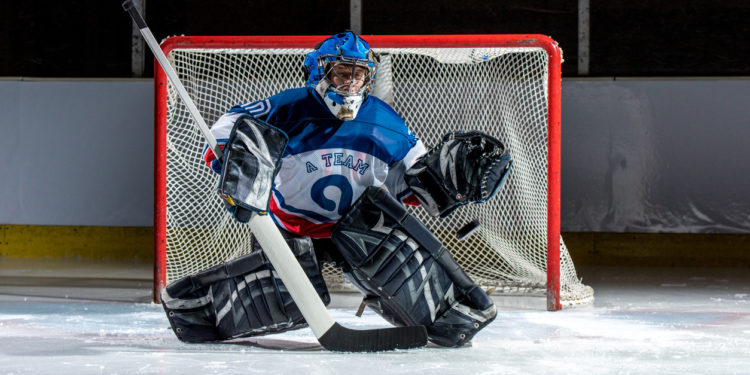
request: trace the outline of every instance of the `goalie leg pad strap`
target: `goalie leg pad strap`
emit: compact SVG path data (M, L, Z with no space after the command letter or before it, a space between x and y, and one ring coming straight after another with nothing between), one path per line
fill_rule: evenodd
M188 342L200 342L217 341L241 337L261 335L306 327L305 321L283 283L261 250L256 250L250 254L190 276L183 277L170 284L162 291L161 300L172 329L180 340ZM331 302L321 274L310 240L305 238L288 238L287 241L325 304Z
M331 238L352 270L345 275L366 295L365 303L394 325L424 325L432 342L445 346L460 346L466 343L480 330L495 318L496 310L492 300L465 274L442 244L385 189L370 186L333 229Z

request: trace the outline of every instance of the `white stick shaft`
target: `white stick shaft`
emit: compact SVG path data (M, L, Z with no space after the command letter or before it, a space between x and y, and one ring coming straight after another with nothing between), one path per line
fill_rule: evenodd
M270 216L254 214L249 223L252 232L263 249L265 254L271 262L279 276L283 281L287 289L297 305L309 326L317 337L321 337L335 324L322 301L283 237Z
M177 91L179 96L185 104L188 110L196 122L200 130L214 154L218 160L223 160L223 153L219 147L217 142L203 118L181 82L176 72L161 49L147 26L139 30L170 81Z

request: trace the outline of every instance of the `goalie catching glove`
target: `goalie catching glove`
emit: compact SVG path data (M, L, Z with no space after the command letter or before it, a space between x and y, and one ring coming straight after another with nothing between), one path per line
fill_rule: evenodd
M404 177L411 190L430 214L434 216L446 217L457 208L470 202L481 203L491 198L502 184L512 164L511 157L503 144L495 138L478 131L454 132L446 134L441 142L418 160L406 173Z

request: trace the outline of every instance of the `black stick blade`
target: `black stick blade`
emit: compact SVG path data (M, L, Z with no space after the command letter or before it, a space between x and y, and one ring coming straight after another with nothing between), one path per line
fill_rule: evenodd
M427 332L424 326L391 327L387 328L366 330L356 330L347 328L336 323L324 334L317 339L323 347L332 351L355 352L372 352L416 348L426 346L427 342Z
M463 240L468 237L474 233L479 229L481 224L477 219L475 219L465 225L457 231L456 236L459 240Z

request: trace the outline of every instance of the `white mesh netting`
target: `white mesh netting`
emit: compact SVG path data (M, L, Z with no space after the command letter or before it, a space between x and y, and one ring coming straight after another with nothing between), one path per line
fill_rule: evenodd
M438 143L446 132L454 130L480 130L498 137L509 148L514 164L505 183L492 200L484 204L464 206L445 219L432 219L420 207L412 210L438 237L472 278L495 293L544 296L546 291L547 227L547 167L548 55L541 48L433 48L429 49L374 49L380 54L381 62L373 94L390 103L428 148ZM200 159L205 142L175 90L168 84L167 94L166 283L249 252L251 235L246 225L239 225L226 213L216 192L218 178ZM303 86L305 78L301 68L307 49L191 49L172 49L168 56L184 85L209 125L233 105L265 98L285 89ZM562 306L591 303L593 290L580 282L567 250L561 240L560 268ZM334 291L351 289L339 271L327 266L324 271L329 288ZM481 230L462 242L456 238L455 231L474 218L482 223Z

